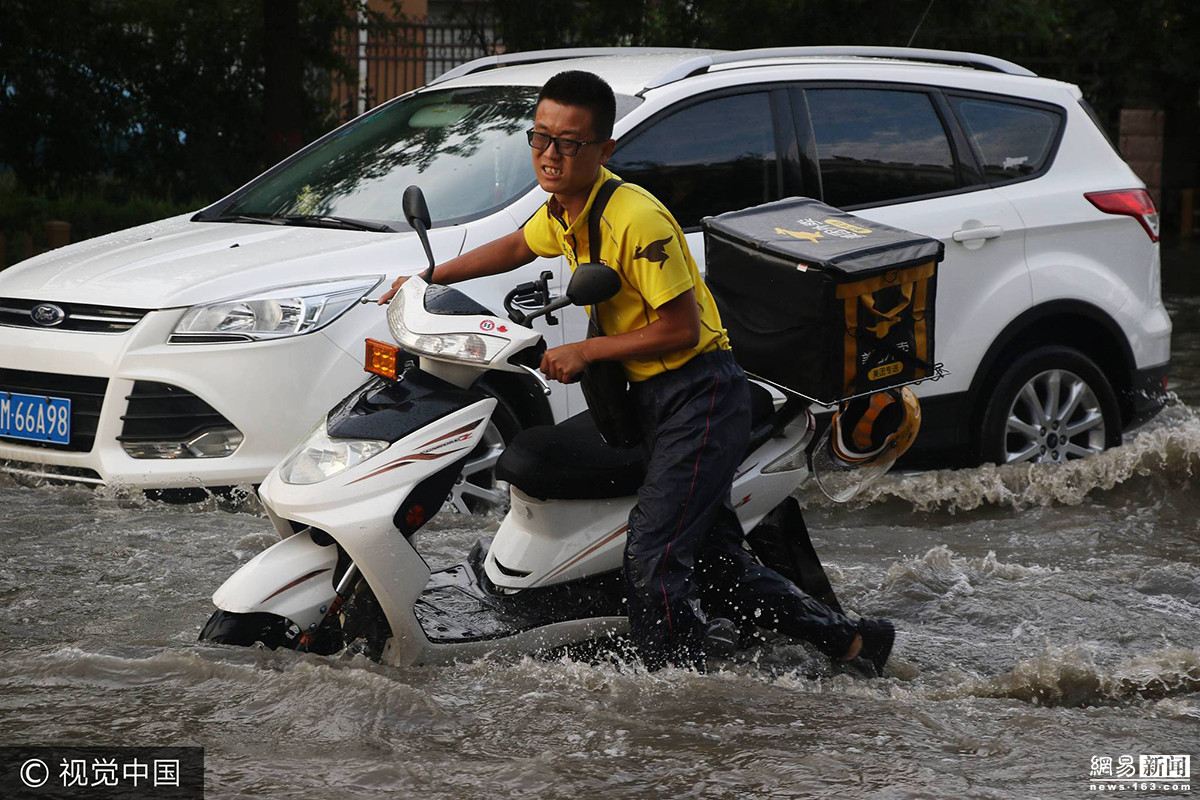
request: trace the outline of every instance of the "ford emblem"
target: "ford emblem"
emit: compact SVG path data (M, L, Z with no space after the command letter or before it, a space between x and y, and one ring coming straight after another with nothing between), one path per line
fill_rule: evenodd
M49 327L57 325L63 322L66 317L66 313L61 307L48 303L37 305L30 313L30 316L35 323L42 326Z

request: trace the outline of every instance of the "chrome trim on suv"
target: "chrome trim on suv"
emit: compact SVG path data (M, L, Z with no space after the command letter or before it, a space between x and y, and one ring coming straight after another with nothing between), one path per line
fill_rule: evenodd
M0 298L0 326L32 328L42 330L51 329L65 331L110 334L124 333L136 325L147 314L147 310L81 304L5 298ZM39 316L49 320L43 322Z
M718 52L695 48L658 47L582 47L529 51L481 57L451 69L432 80L428 85L432 86L464 76L501 67L577 58L612 56L651 55L672 55L693 53Z
M539 50L482 57L447 71L430 82L430 86L479 72L510 66L576 58L611 56L678 54L695 53L695 57L678 64L646 82L642 91L654 89L709 70L713 67L774 58L873 58L956 66L1020 76L1036 77L1036 73L1015 63L995 57L976 53L917 48L851 45L847 46L812 46L761 48L737 51L727 51L662 47L603 47Z

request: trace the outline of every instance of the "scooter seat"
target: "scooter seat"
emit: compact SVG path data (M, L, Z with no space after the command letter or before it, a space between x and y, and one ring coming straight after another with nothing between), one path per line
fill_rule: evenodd
M495 469L496 478L508 482L526 494L539 499L604 499L636 495L645 477L644 453L641 447L622 450L607 445L598 432L589 411L586 410L556 425L531 427L520 432L501 454ZM750 382L750 407L753 431L769 421L774 409L771 394L761 385Z
M611 447L604 442L595 426L590 413L586 410L556 425L535 426L520 432L504 450L495 468L496 478L508 482L526 494L539 499L603 499L635 495L644 480L645 466L641 447L622 450Z

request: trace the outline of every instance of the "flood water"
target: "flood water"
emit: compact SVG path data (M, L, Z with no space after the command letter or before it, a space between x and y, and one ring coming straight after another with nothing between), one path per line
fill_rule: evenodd
M863 615L892 617L900 631L888 678L868 678L838 670L801 643L776 637L701 676L672 670L650 675L629 664L484 660L442 668L391 668L348 656L330 658L199 645L196 633L211 611L210 594L235 568L275 539L252 502L169 506L107 490L21 486L0 478L0 745L194 745L205 748L207 797L636 798L1068 798L1100 793L1090 782L1092 758L1185 753L1200 762L1200 284L1200 247L1176 253L1164 280L1175 329L1172 373L1177 402L1118 450L1058 468L991 468L890 477L855 507L832 506L810 491L800 492L813 538L845 607ZM423 535L422 547L433 564L450 563L498 523L443 516ZM1132 791L1135 795L1189 796L1189 791Z

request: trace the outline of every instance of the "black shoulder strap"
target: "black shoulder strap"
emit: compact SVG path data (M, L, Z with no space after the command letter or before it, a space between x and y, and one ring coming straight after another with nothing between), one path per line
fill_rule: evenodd
M614 178L609 178L601 187L593 201L589 212L588 225L588 233L590 256L590 263L600 263L600 221L607 203L616 189L624 181ZM600 323L597 308L593 305L589 313L589 321L588 338L605 335ZM619 265L615 265L615 269L620 272Z
M600 241L599 224L605 208L614 191L624 182L616 178L610 178L602 186L594 199L589 213L588 228L590 259L591 263L599 263Z

